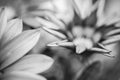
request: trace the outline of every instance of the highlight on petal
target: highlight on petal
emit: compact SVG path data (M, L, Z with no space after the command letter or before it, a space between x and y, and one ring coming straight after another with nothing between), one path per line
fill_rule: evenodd
M0 39L1 39L5 31L7 23L7 16L6 9L2 9L1 11L0 18Z
M30 54L32 55L28 55L24 57L16 63L10 67L6 69L5 68L5 72L18 71L26 71L32 73L40 73L45 71L50 68L54 61L53 60L53 59L45 55L41 54Z
M45 80L47 79L43 77L43 76L31 73L23 71L11 71L13 72L6 73L1 76L0 80Z
M15 37L19 35L22 31L23 27L22 20L20 19L12 19L14 20L10 20L7 25L6 30L4 35L3 33L2 42L1 40L1 45L3 45L11 40Z
M29 30L25 31L16 37L10 42L3 47L2 48L0 51L0 56L1 56L0 60L2 64L1 65L0 69L2 69L8 66L16 61L22 57L30 50L35 46L38 41L40 37L40 30L36 29L38 30Z

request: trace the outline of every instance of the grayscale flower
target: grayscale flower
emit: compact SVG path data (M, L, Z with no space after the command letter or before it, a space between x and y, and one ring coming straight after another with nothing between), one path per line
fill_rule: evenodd
M47 79L40 75L38 75L38 74L47 70L53 63L54 62L52 58L49 57L42 54L30 54L26 55L36 44L38 41L40 37L40 29L29 30L23 31L23 27L22 20L18 18L9 20L7 14L8 16L8 9L5 8L1 10L0 17L0 79L3 80L45 80Z
M120 31L118 27L116 27L116 24L119 20L119 7L118 9L119 3L120 1L118 0L112 1L114 0L99 0L94 3L93 4L93 0L73 0L73 6L76 12L79 17L79 24L73 24L71 30L66 32L64 33L66 33L68 37L68 41L62 41L54 42L50 44L47 45L50 46L54 46L71 47L75 47L76 49L76 53L83 53L85 51L90 51L104 54L105 55L110 56L110 54L111 50L107 49L106 45L107 46L111 44L113 44L120 41L120 37L119 32ZM96 21L97 22L92 22L92 20L94 21L95 17L96 16ZM114 5L110 5L113 3L114 1ZM90 19L91 20L92 23L90 23ZM116 16L113 15L116 14ZM75 23L74 20L73 23ZM83 24L84 22L84 26ZM95 16L92 16L93 15Z

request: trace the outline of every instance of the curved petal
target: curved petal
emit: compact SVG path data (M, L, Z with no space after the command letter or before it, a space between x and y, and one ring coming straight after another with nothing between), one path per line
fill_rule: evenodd
M53 59L47 56L40 54L30 54L32 55L28 55L24 57L16 63L10 67L6 69L5 68L5 72L18 71L25 71L33 73L39 73L43 72L49 68L50 68L54 61L53 60Z
M115 23L119 21L120 21L120 11L119 13L120 9L120 0L100 0L99 3L99 5L97 13L98 19L97 26L100 26L105 24L106 25L110 25Z
M23 28L22 21L21 19L14 19L10 21L9 21L6 28L5 34L3 34L2 41L1 40L1 45L3 45L7 43L8 42L21 33Z
M3 74L0 79L3 80L46 80L44 77L36 74L28 73L30 72L18 71L14 71L12 72Z
M74 15L74 11L72 5L72 0L53 0L53 5L55 9L53 10L56 12L55 15L57 18L58 19L62 21L66 24L68 25L73 19ZM62 5L62 6L61 7L61 5Z
M66 35L65 35L62 33L56 30L53 30L46 27L42 27L43 29L51 34L52 34L57 37L61 39L66 39L67 38Z
M93 5L92 0L75 0L73 1L74 5L73 5L78 15L83 19L87 18L92 12L93 11L97 8L97 4L96 3L94 4Z
M6 9L2 9L1 11L0 18L0 39L1 39L5 31L7 23L7 16Z
M2 63L0 69L2 69L13 63L17 60L21 58L23 56L30 50L33 48L39 39L40 35L40 31L38 30L27 30L29 31L25 31L18 36L13 39L13 40L3 47L0 51L0 62Z
M34 28L40 28L41 24L36 20L36 17L30 16L26 16L28 17L23 17L23 22L28 25L33 27Z
M48 19L49 20L54 23L60 27L60 29L65 29L65 26L63 22L58 19L57 18L54 14L53 12L47 11L34 11L30 13L30 14L43 17L47 17ZM38 19L38 21L39 21L39 20ZM48 23L48 25L49 25L49 24ZM51 24L51 26L52 26L52 25ZM55 29L56 29L56 28L55 27Z

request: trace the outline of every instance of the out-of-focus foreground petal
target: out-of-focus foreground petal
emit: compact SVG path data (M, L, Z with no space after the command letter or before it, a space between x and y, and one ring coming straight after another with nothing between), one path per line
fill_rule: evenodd
M4 34L3 35L1 42L1 45L3 45L10 41L11 40L15 37L19 35L22 31L23 27L22 20L20 19L12 19L14 20L10 20L7 24L7 26Z
M8 66L16 61L25 55L28 51L32 49L38 41L40 37L40 30L27 30L29 31L25 31L16 37L10 42L3 47L1 48L0 53L0 62L2 63L0 69L2 69Z
M1 39L5 31L7 23L7 16L6 9L2 10L4 9L1 10L0 19L0 39Z
M30 54L32 55L28 55L24 57L15 64L10 67L6 69L5 68L5 72L18 71L26 71L32 73L39 73L43 72L49 68L50 68L54 61L53 60L53 59L45 55L41 54Z
M106 25L110 25L119 21L120 21L120 11L119 13L120 9L120 0L99 0L99 4L97 14L98 19L97 24L97 26L100 26L105 24Z
M30 72L18 71L12 71L14 72L6 73L2 75L0 80L46 80L44 77L36 74L28 73Z
M8 20L9 20L15 17L16 15L16 14L15 10L10 7L5 7L6 11L6 15Z
M83 19L87 18L97 7L97 4L93 4L92 1L93 0L73 0L73 5L78 15Z

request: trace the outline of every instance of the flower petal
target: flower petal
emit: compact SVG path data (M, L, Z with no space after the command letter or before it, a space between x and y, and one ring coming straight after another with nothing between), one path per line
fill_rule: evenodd
M48 29L52 29L59 30L60 28L58 25L54 24L51 22L41 18L36 18L36 19L39 23L45 27L50 28Z
M8 20L9 20L15 17L16 15L16 13L14 9L9 7L5 7L6 11L6 15Z
M0 62L3 62L1 65L0 69L2 69L13 63L20 58L26 54L29 50L33 48L39 39L40 35L40 31L38 30L27 30L29 31L25 31L15 38L1 49L0 53L1 59L0 57Z
M61 39L66 39L67 37L62 33L58 31L50 29L46 27L42 27L43 29L51 34L52 34L57 37Z
M48 19L49 20L54 23L54 26L56 24L57 27L60 27L60 29L65 29L65 25L62 23L62 21L59 20L59 19L57 19L57 17L52 12L49 11L33 11L33 12L29 13L33 15L40 16L40 17L47 17ZM43 23L40 24L42 24L45 23L45 21L44 22L42 21ZM41 20L38 19L38 21L40 21L41 22ZM56 26L55 29L56 29ZM49 22L51 24L50 22ZM47 22L48 22L48 21ZM47 24L46 24L47 25ZM49 25L49 24L48 24ZM52 24L53 25L53 24ZM58 26L57 25L58 25ZM48 26L49 27L49 26ZM58 29L59 29L59 28Z
M5 31L7 23L7 18L6 13L7 15L6 10L7 9L2 9L2 11L0 15L0 39L1 39Z
M74 6L76 11L79 16L83 19L87 18L97 7L95 3L93 6L92 0L74 0Z
M97 14L98 17L97 26L100 26L105 24L106 25L110 25L119 21L120 21L120 11L119 13L120 9L120 0L100 0L98 9Z
M107 39L102 42L102 44L104 44L105 45L114 43L120 41L120 35L117 35L109 37Z
M40 24L36 19L35 17L31 16L26 16L28 17L23 17L23 22L30 26L32 26L34 28L40 28L41 25Z
M4 35L3 33L3 37L1 43L2 41L1 45L2 45L8 42L21 33L23 28L22 21L21 19L14 19L10 21L9 20L6 30Z
M11 71L13 72L3 74L3 76L1 76L1 80L46 80L46 78L44 78L44 77L40 75L34 74L28 72L20 71Z
M120 33L120 29L118 28L116 29L114 29L105 34L107 37L115 35Z
M49 68L50 68L54 61L53 60L53 59L45 55L39 54L30 54L32 55L28 55L24 57L16 63L10 67L6 69L5 68L5 72L18 71L26 71L32 73L39 73L43 72Z

